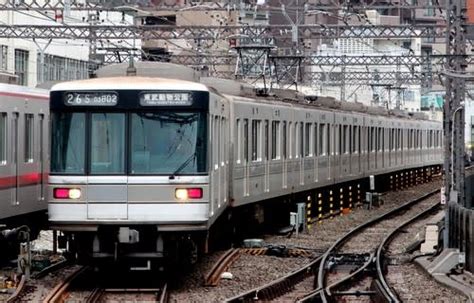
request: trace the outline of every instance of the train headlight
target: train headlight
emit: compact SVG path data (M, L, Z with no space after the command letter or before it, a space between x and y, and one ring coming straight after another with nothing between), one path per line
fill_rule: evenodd
M179 188L175 190L175 198L182 201L190 199L201 199L203 196L203 192L202 188Z
M81 190L79 189L70 189L69 192L69 198L72 199L79 199L81 196Z
M79 199L81 196L81 190L76 188L71 188L73 189L67 188L55 188L53 192L54 198L57 199Z
M187 200L188 198L188 193L187 189L176 189L175 191L175 195L176 199L181 200Z

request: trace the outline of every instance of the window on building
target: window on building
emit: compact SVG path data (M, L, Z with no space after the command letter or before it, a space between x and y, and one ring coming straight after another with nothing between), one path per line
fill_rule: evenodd
M88 78L88 63L84 61L62 57L46 54L44 56L44 63L42 66L41 60L41 56L38 52L37 65L37 80L47 82L47 81L68 80L73 80L84 79Z
M7 71L8 67L8 47L4 45L0 45L0 70Z
M0 165L2 165L6 164L7 148L7 114L5 113L0 113Z
M18 77L18 84L21 85L28 85L28 71L29 53L28 51L19 49L15 49L15 73Z
M25 162L33 162L34 154L33 156L34 144L34 115L32 114L25 114L25 132L24 159Z

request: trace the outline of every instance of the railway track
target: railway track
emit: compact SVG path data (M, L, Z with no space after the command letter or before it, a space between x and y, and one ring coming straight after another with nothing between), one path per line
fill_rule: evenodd
M399 229L429 212L439 205L436 195L440 192L438 189L406 203L353 229L332 245L324 255L319 267L317 281L317 286L314 291L300 298L298 302L326 301L347 299L353 296L365 296L369 298L379 294L391 302L390 295L386 295L392 292L389 288L383 277L384 272L382 264L383 250L387 243Z
M417 214L404 222L386 236L380 244L377 249L375 262L377 274L376 284L375 282L374 287L376 288L377 296L381 299L387 302L402 302L394 289L387 281L386 277L387 270L385 261L387 257L385 252L388 247L396 236L401 233L404 228L409 225L425 217L439 209L440 203L436 203L436 204Z
M383 256L383 250L392 236L387 234L387 230L399 229L410 223L408 221L399 226L394 226L394 222L400 222L401 218L409 216L411 220L415 220L435 208L440 203L426 202L434 199L439 190L437 189L406 203L354 228L333 244L322 256L315 258L305 266L281 278L226 300L226 302L242 302L275 300L292 301L296 298L300 302L308 302L334 300L335 297L340 298L353 295L372 297L380 294L381 290L375 291L373 284L381 279L376 277L376 263L380 268L380 274L384 273L382 264ZM357 235L361 235L367 228L371 231L369 243L359 238L355 240L360 243L366 243L371 246L362 249L356 245L352 247L348 244ZM361 280L368 286L355 290L344 290L356 280L360 281L360 277L365 277L369 273L374 273L369 277ZM327 279L328 268L340 267L345 274ZM413 212L421 213L413 218ZM391 223L382 223L389 218ZM420 207L427 212L419 212ZM386 227L380 227L381 223ZM314 290L308 293L308 289ZM376 262L379 257L380 261Z
M85 266L78 268L63 279L49 292L43 303L54 303L65 302L69 300L88 303L116 301L135 302L158 302L163 303L168 302L168 288L165 282L161 283L158 287L154 288L119 287L121 288L102 287L101 283L91 275L92 271L90 267ZM110 277L107 282L115 283L114 277ZM137 282L134 278L132 282Z
M84 300L86 303L109 302L155 302L164 303L168 302L168 291L167 284L165 283L158 288L151 288L147 289L143 288L135 288L137 289L129 288L116 289L110 288L103 289L101 288L97 288L93 289L88 297Z

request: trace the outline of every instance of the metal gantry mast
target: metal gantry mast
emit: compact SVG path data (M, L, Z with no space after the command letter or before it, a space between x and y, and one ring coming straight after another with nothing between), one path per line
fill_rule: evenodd
M464 135L464 128L465 120L464 111L465 89L465 80L463 76L467 63L465 56L466 54L466 34L464 25L466 21L466 5L464 1L460 0L448 0L447 4L446 47L446 53L449 57L445 65L445 85L446 93L444 107L444 135L445 157L444 163L445 177L445 198L448 204L455 203L465 206L465 187L464 158L465 154ZM449 239L449 231L451 227L450 216L446 216L445 229L445 247L452 247L453 243L453 239Z

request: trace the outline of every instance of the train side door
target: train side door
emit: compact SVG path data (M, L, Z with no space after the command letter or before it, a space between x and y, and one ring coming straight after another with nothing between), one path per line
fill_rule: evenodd
M11 126L12 124L11 138L12 142L11 147L12 156L11 167L12 169L11 174L14 176L12 192L12 199L11 201L13 205L19 205L19 180L20 176L19 161L19 137L18 139L19 133L19 113L13 113L12 117Z
M249 185L250 187L249 180L250 171L249 162L249 121L248 119L244 119L243 128L243 145L244 151L243 155L244 175L244 182L243 180L244 186L244 196L249 196Z

